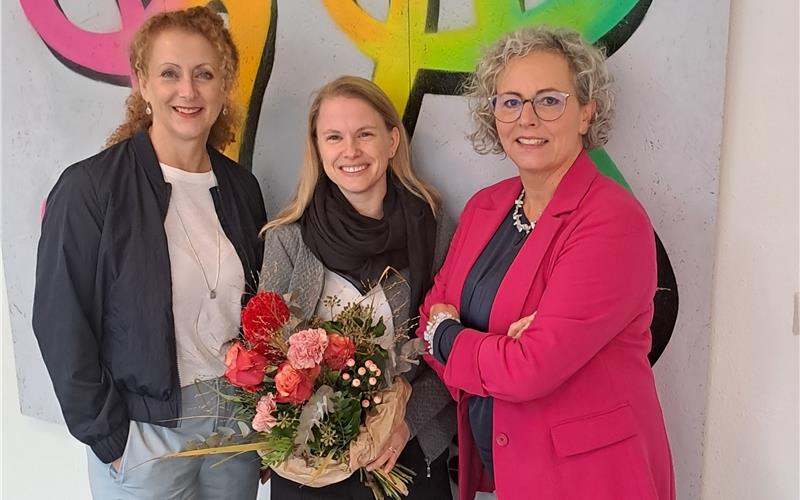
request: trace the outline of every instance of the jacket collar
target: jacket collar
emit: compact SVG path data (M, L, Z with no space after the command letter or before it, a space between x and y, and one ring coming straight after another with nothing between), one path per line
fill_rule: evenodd
M576 209L587 192L591 184L598 174L598 172L586 150L582 150L572 165L561 180L556 189L552 198L545 209L542 215L557 217L571 212ZM522 189L521 178L515 177L506 181L488 197L481 208L492 211L500 210L504 216Z
M586 152L582 151L559 183L552 198L541 215L532 234L525 243L499 286L490 315L489 331L501 331L510 318L519 319L527 296L547 250L567 218L563 216L575 211L599 173ZM454 295L453 300L460 300L463 285L468 273L510 210L522 187L521 178L515 177L502 182L490 189L487 196L476 198L477 205L468 229L469 241L462 249L463 255L453 273L453 281L460 284Z
M552 198L543 212L531 236L525 243L510 267L497 292L495 302L490 315L490 331L499 331L512 320L522 317L526 299L537 275L545 254L567 220L564 216L576 210L599 172L583 149L557 187Z
M147 177L157 196L163 219L166 215L171 189L164 179L160 165L151 141L148 132L143 130L134 134L131 139L137 160L144 170ZM229 167L224 156L212 147L207 145L207 149L214 174L217 180L218 189L224 192L230 192L230 176Z
M131 141L137 162L144 171L147 178L157 197L162 217L163 220L166 216L169 199L170 191L169 187L165 181L155 152L151 141L147 131L139 131L132 136Z

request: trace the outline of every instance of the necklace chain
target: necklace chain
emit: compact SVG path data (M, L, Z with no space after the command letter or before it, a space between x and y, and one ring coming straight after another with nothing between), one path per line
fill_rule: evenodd
M179 209L177 201L173 199L175 209L177 216L190 248L200 268L204 281L209 292L209 299L216 299L216 292L219 281L220 273L220 255L221 251L220 238L220 232L217 226L216 231L217 261L216 271L216 275L213 287L211 286L199 255L194 246L185 225Z
M536 224L535 220L528 223L523 223L521 220L522 216L521 212L524 202L525 189L523 188L520 194L514 202L515 207L512 215L513 223L518 232L522 233L529 234Z

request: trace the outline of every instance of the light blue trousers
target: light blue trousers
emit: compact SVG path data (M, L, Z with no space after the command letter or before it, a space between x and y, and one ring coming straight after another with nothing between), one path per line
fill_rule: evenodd
M172 459L159 459L166 454L184 450L188 441L207 437L221 426L239 429L230 418L232 407L215 392L225 387L223 382L216 380L198 383L182 388L182 413L176 429L131 420L129 436L118 473L108 464L104 464L87 448L90 489L95 500L255 500L258 489L260 459L254 452L238 455L211 455L203 457Z

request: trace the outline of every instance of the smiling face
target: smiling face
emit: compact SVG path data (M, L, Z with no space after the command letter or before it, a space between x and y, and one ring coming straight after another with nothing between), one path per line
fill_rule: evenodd
M531 103L524 104L519 119L511 123L495 122L501 145L508 156L520 170L521 174L528 173L538 175L566 171L582 149L582 135L587 132L593 110L593 102L583 106L578 102L571 72L566 59L560 54L540 51L510 60L503 71L497 77L497 94L513 93L524 99L529 99L546 90L568 93L565 110L560 117L552 121L541 120L535 113Z
M140 76L140 90L143 97L151 106L153 122L151 136L154 141L199 142L205 144L212 126L222 110L225 100L221 70L221 57L209 41L201 35L177 29L169 29L158 34L152 45L146 76Z
M335 183L350 202L358 210L364 206L380 206L386 193L386 173L390 160L396 154L401 134L397 128L388 129L381 115L363 99L338 96L325 99L321 104L316 124L316 143L325 173L331 181Z

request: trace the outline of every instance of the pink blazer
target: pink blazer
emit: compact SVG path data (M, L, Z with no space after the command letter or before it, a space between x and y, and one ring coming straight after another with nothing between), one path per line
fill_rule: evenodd
M445 366L426 356L458 403L460 500L473 499L477 490L490 491L495 485L498 499L576 500L671 500L675 498L673 469L663 417L647 355L651 345L650 329L656 283L656 255L653 229L647 215L633 196L599 172L584 151L564 176L553 197L499 287L490 316L489 333L466 329L459 334ZM421 325L425 325L430 307L437 302L459 306L465 278L521 190L520 178L511 178L481 190L467 203L444 264L421 309ZM467 399L473 395L494 397L493 427L494 486L483 470L469 426ZM536 311L537 316L518 341L506 336L509 324Z

